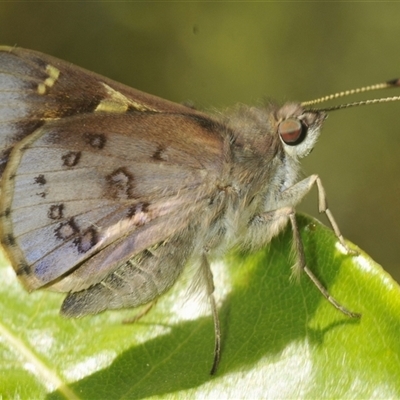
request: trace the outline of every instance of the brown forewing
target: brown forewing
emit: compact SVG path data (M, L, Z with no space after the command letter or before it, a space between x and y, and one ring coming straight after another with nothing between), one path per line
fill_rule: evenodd
M99 281L132 256L182 230L194 218L198 218L218 189L218 182L229 173L230 152L228 134L223 127L202 113L140 92L48 56L26 50L2 48L0 54L0 143L2 170L6 167L1 184L0 218L1 238L4 247L23 283L30 290L55 283L58 290L79 290Z
M203 115L187 107L142 92L48 55L25 49L0 46L0 135L1 139L0 148L0 174L4 170L10 151L15 144L41 126L49 119L65 117L80 114L88 114L93 112L98 108L100 103L109 100L116 103L120 102L120 110L127 109L136 109L142 111L170 112L184 114ZM109 88L120 94L116 96Z

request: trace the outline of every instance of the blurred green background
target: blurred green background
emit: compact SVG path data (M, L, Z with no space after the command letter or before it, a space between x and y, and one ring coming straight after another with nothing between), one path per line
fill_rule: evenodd
M84 3L60 2L0 3L0 43L35 49L62 58L142 90L178 102L193 101L199 109L225 108L238 102L253 104L267 97L279 100L307 100L342 90L375 83L400 76L400 3L316 2L218 2L126 2L98 2ZM344 235L364 249L400 282L400 179L400 102L340 111L331 114L316 149L303 163L305 173L319 173L326 189L330 206ZM299 209L313 215L318 215L315 189ZM376 96L396 94L394 90L372 95Z

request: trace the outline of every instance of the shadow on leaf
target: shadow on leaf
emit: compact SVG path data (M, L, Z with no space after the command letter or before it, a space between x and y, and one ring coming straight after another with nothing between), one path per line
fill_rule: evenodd
M223 302L220 312L222 327L222 359L215 378L209 374L213 358L213 328L211 317L184 322L171 326L170 333L152 339L125 352L116 358L112 365L71 385L72 390L83 398L97 398L118 399L123 398L138 399L196 388L207 382L232 372L239 371L245 373L253 369L260 360L270 363L276 362L289 344L306 340L313 346L323 346L323 337L328 331L355 322L334 311L326 325L319 328L310 328L309 324L321 302L325 301L306 276L302 276L299 283L290 282L290 248L291 232L287 229L266 249L251 255L236 254L227 258L227 267L232 270L233 289ZM299 217L308 263L315 273L324 277L323 281L329 288L334 281L345 255L339 256L333 252L335 240L333 234L320 225L310 227L310 219ZM58 393L52 393L49 398L59 398ZM321 239L325 244L321 249Z

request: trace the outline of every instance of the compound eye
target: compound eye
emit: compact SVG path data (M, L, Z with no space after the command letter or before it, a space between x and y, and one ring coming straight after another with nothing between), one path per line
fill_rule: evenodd
M285 144L293 146L298 144L302 142L306 136L307 128L301 121L297 119L292 118L283 121L279 124L278 131L282 139Z

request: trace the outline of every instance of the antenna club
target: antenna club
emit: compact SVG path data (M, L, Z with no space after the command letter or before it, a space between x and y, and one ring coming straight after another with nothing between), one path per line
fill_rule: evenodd
M392 86L396 87L394 86L400 86L400 79L398 78L393 79L389 80L385 83L387 83L387 85L392 87Z

